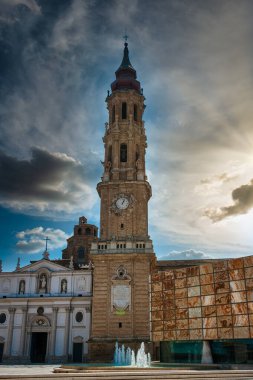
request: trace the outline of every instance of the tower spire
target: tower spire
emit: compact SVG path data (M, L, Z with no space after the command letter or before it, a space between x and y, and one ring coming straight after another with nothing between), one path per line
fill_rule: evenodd
M112 92L113 91L118 90L122 90L133 89L141 93L140 84L140 82L135 78L137 78L136 71L132 65L129 58L129 52L128 45L127 41L128 37L126 34L123 38L125 39L123 55L123 58L121 63L119 67L115 73L116 77L116 79L111 85Z

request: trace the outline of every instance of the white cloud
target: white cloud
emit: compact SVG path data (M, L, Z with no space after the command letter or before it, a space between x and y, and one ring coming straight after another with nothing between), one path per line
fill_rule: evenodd
M49 241L48 242L48 251L58 248L63 248L66 244L66 240L68 236L65 232L59 229L48 228L38 227L21 231L16 234L18 241L16 244L19 253L30 254L35 254L40 252L42 253L45 249L45 240L48 236Z
M180 251L172 251L166 255L161 257L158 257L158 260L193 260L208 259L212 258L212 257L205 253L201 251L199 251L192 249L188 249L190 250Z

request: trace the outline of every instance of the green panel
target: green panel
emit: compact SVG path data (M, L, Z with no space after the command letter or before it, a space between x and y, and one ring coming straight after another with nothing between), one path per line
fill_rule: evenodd
M160 361L165 363L201 363L203 341L191 341L169 342L165 341L160 343Z
M253 364L253 339L240 339L236 340L223 340L209 341L213 360L213 363L220 363ZM160 343L160 359L161 363L201 363L203 342L201 341L165 341Z
M240 339L238 340L233 340L215 341L211 342L212 355L215 363L227 363L248 364L253 363L253 339Z

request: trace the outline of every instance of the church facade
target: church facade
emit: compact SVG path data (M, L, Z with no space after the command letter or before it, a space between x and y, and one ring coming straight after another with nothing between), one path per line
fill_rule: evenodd
M103 139L105 149L102 180L96 186L101 201L100 212L100 236L96 225L88 224L86 217L80 217L73 234L67 241L67 246L62 252L62 260L50 260L48 252L44 252L42 259L21 268L19 261L14 272L0 272L0 362L55 362L112 361L115 341L135 349L144 341L153 358L166 362L227 362L250 363L253 359L253 257L225 260L157 261L148 229L148 202L152 194L151 187L146 177L145 158L147 140L143 117L145 108L143 92L135 71L129 59L128 44L125 43L123 58L106 100L109 117Z

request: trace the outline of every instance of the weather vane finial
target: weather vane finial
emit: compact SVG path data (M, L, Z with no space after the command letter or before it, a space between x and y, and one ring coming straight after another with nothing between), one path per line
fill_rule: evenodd
M125 31L125 35L123 37L125 41L126 44L128 39L129 38L126 32L126 29Z

